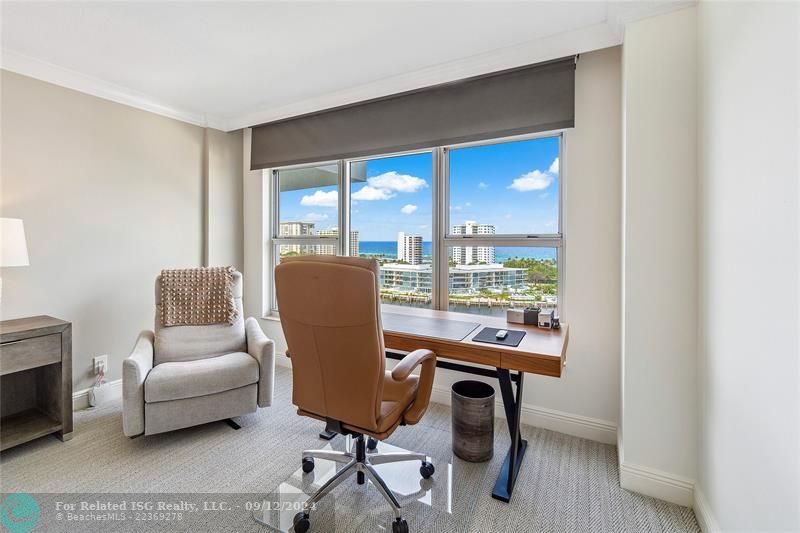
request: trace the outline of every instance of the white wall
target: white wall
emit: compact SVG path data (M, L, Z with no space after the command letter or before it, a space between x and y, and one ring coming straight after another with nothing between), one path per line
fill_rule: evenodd
M31 266L3 269L2 316L3 320L45 313L73 322L73 389L78 390L92 385L92 356L109 354L108 379L120 379L122 363L141 329L152 328L154 307L153 282L161 268L201 266L205 239L210 250L225 250L227 263L235 260L235 248L222 247L242 240L235 221L241 219L240 194L216 196L212 204L214 237L204 235L204 176L212 183L212 193L222 188L238 191L241 173L239 156L226 160L214 155L215 168L204 168L204 129L168 118L1 70L2 100L0 119L2 161L0 165L0 215L24 219ZM210 131L211 156L226 148L240 153L241 132L230 134Z
M239 269L243 268L243 215L242 205L243 199L242 190L242 132L226 133L208 128L207 147L208 153L207 188L207 228L208 242L206 263L210 266L234 266Z
M561 379L529 375L526 383L523 412L527 422L606 442L615 442L619 406L621 186L620 49L616 47L580 55L576 73L576 128L565 133L565 157L563 168L566 189L564 220L566 245L564 310L566 320L570 325L569 365ZM246 172L244 187L245 237L245 297L248 313L257 316L268 306L259 297L270 285L264 256L270 252L264 227L269 202L260 172ZM437 371L435 400L449 400L449 384L465 375L441 370ZM279 351L285 349L280 323L270 320L262 320L265 331L279 343ZM245 133L244 165L249 169L249 139ZM279 362L288 363L281 356Z
M619 443L622 487L687 505L691 503L695 463L696 433L696 295L697 287L696 199L696 9L690 8L628 24L623 47L624 223L622 374L622 429Z
M735 531L800 531L800 352L798 302L800 283L798 200L800 85L798 81L800 10L797 3L703 3L699 5L700 73L700 288L699 374L701 395L697 511L708 530ZM752 322L752 316L763 316L761 323Z

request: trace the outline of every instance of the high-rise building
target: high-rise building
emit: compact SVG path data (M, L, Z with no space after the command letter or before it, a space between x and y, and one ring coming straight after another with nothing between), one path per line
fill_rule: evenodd
M357 230L351 230L350 234L349 255L356 257L359 255L359 234ZM317 255L338 255L338 250L336 245L330 244L332 245L318 245L316 248ZM339 236L338 228L331 228L324 230L319 230L317 233L318 236Z
M420 235L407 234L403 232L399 232L397 242L397 259L412 265L417 265L422 263L422 236Z
M281 222L279 228L279 236L284 237L301 236L314 235L314 223L298 221L290 221L288 222Z
M358 257L360 255L359 240L359 232L356 230L351 230L350 234L349 251L350 256Z
M279 237L314 236L314 223L298 221L289 221L279 223ZM316 251L314 245L294 244L280 245L280 255L293 254L312 254Z
M454 262L459 265L474 264L481 264L479 263L491 264L495 263L495 248L491 246L466 246L462 247L453 247L452 252ZM479 224L475 221L465 221L465 223L460 225L453 225L453 235L488 235L495 234L495 226L490 224Z

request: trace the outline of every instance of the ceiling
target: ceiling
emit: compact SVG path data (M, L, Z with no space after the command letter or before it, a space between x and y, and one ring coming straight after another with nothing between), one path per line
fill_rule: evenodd
M610 2L231 2L1 2L2 68L199 125L231 130L268 121L469 76L620 44L626 22L685 6L686 1Z

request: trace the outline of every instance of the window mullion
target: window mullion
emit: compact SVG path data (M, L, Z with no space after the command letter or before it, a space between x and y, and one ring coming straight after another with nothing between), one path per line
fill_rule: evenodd
M349 255L350 245L350 165L342 159L338 163L338 184L339 192L338 196L339 218L338 222L339 234L339 255L345 256Z
M448 195L448 188L449 174L447 150L441 147L434 150L435 165L434 170L434 212L433 241L432 245L434 249L433 260L432 291L433 309L446 310L448 306L448 276L449 270L447 249L444 238L447 233L449 200Z
M448 236L443 238L444 247L455 247L476 246L485 247L489 246L500 247L532 247L557 248L561 247L562 237L558 236L545 236L534 238L507 236L488 235L477 237L468 237Z
M279 207L280 202L279 200L280 196L279 189L279 178L277 170L272 170L270 174L271 179L269 183L271 195L272 216L270 232L269 233L270 237L274 239L279 236L279 222L280 218Z

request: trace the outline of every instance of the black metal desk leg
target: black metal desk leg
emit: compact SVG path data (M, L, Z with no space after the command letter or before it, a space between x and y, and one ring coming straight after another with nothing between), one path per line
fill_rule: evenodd
M527 442L520 437L520 417L524 375L521 371L516 374L517 387L516 394L514 394L511 376L509 370L497 368L497 372L511 439L511 444L492 493L492 497L507 503L509 502L514 488L521 463L527 447Z

